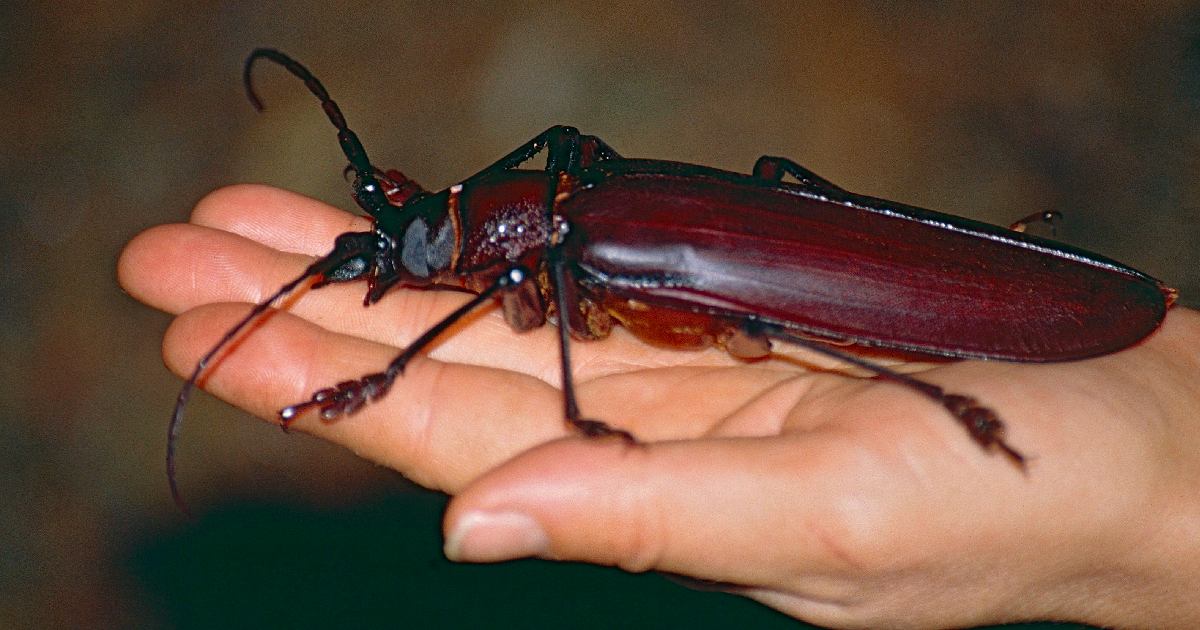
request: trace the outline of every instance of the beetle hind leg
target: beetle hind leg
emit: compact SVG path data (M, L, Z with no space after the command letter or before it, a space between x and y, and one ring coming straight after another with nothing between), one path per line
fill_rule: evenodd
M1024 471L1026 465L1026 457L1005 442L1005 429L1003 423L994 411L981 405L973 398L966 396L946 393L939 387L919 381L923 386L930 389L926 394L942 403L945 408L960 421L975 441L983 448L996 447L1017 466Z
M970 397L946 392L943 388L906 374L900 373L868 360L794 334L779 326L755 322L747 326L747 334L765 336L792 343L872 372L879 377L911 388L943 406L969 434L974 441L985 449L996 448L1023 472L1026 467L1026 457L1007 443L1004 424L994 411Z

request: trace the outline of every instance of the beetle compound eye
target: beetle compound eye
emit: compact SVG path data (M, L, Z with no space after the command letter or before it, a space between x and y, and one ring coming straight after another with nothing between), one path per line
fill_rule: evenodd
M328 274L328 279L334 281L342 281L354 279L360 277L366 270L369 264L362 258L355 258L338 267Z

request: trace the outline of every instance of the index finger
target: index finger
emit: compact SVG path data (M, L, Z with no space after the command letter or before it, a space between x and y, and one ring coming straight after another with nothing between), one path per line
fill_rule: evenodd
M263 185L241 184L218 189L205 197L198 203L191 216L192 223L233 233L256 241L279 251L316 256L328 253L337 235L348 232L367 231L373 228L370 219L337 208L320 201L292 192Z

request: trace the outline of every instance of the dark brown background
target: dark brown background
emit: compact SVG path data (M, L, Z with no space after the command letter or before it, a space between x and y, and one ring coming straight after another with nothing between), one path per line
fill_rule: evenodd
M162 368L157 345L169 319L134 302L114 284L114 263L122 243L148 225L183 220L204 193L232 182L266 182L350 207L333 133L307 91L279 70L260 73L269 112L256 116L240 91L240 62L256 45L278 47L305 62L326 82L377 161L437 188L461 179L553 123L568 123L604 138L626 155L666 158L746 171L761 153L788 155L849 189L1003 224L1034 210L1057 209L1068 215L1058 237L1140 267L1181 289L1184 304L1200 305L1198 147L1200 83L1200 6L1174 3L915 3L767 4L634 3L344 5L172 4L134 1L99 9L94 3L6 3L0 10L0 244L0 625L185 626L331 622L559 625L777 623L782 619L737 598L686 591L658 578L534 563L458 569L439 560L439 497L407 490L400 479L315 440L284 435L204 396L194 406L180 456L182 483L203 518L185 523L167 499L162 462L166 420L180 382Z

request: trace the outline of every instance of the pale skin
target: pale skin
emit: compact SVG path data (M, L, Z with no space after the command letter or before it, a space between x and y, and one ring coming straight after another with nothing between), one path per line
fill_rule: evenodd
M994 451L983 451L941 408L902 386L843 374L841 366L795 350L792 361L739 362L720 350L682 351L650 347L620 329L606 341L574 343L574 370L582 411L635 434L640 443L579 437L563 424L555 332L550 326L517 336L493 308L452 329L428 356L415 360L385 398L331 424L307 414L293 425L397 470L424 486L454 495L444 521L447 555L456 561L485 562L528 556L616 565L631 571L658 570L731 585L743 594L806 621L836 627L956 627L1030 619L1061 619L1124 627L1184 628L1200 626L1200 346L1200 313L1176 306L1157 333L1128 351L1080 362L1039 365L973 361L900 365L949 391L969 394L1001 413L1011 444L1031 459L1025 473ZM254 303L297 275L342 232L369 229L366 220L304 197L258 185L216 191L198 205L189 224L157 226L136 237L121 255L117 273L123 288L146 304L178 316L163 340L166 364L181 377L189 374L199 356ZM459 292L397 290L367 310L361 306L362 282L303 292L210 371L204 389L275 423L278 409L307 399L316 389L381 369L404 345L467 299Z

